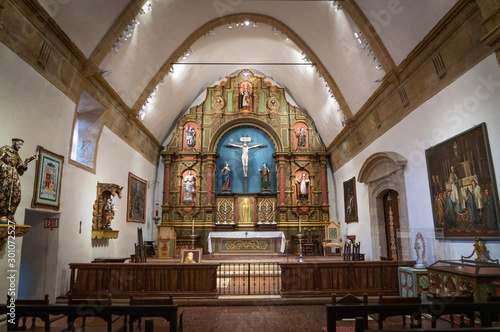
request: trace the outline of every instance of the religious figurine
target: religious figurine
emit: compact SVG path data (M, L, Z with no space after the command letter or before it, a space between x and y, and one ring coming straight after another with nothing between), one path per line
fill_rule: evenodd
M308 199L308 192L309 182L310 180L306 178L306 172L302 173L302 177L300 179L296 179L296 181L298 185L299 199L302 201L307 201Z
M185 176L183 180L184 186L184 196L183 200L186 201L193 201L193 197L195 189L195 176L191 173L190 169L187 174Z
M221 175L222 181L222 190L225 191L230 191L230 173L232 173L232 172L229 167L229 163L227 162L225 162L225 166L222 170L221 173L223 174Z
M261 147L265 147L265 145L261 143L252 146L248 146L248 144L245 140L242 145L239 145L231 143L226 144L226 147L232 147L241 148L242 150L242 161L244 177L247 177L248 167L248 150L254 148Z
M261 176L262 189L265 190L265 189L269 190L271 183L271 177L269 168L267 167L267 163L263 163L263 170L259 169Z
M297 136L297 147L300 148L305 148L306 146L306 134L303 127L299 128L301 129L297 129L296 138Z
M241 109L250 110L251 106L251 91L248 90L248 85L245 84L244 90L242 92L240 97L240 101Z
M19 176L22 176L28 167L28 163L36 158L36 153L23 162L18 152L24 144L24 140L17 138L12 138L12 146L6 145L0 148L0 161L1 165L0 178L0 223L6 223L10 222L15 223L14 215L21 200L21 186Z
M196 133L194 129L190 125L187 129L186 127L186 142L188 147L195 147L196 143Z
M104 217L102 229L111 229L110 225L115 215L116 211L115 205L113 203L111 198L108 198L105 206L104 209L103 217Z

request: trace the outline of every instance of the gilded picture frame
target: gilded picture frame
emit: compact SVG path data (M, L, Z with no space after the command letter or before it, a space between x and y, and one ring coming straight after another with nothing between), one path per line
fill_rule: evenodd
M45 149L40 144L37 148L38 159L37 157L33 198L32 200L31 207L36 208L41 208L59 210L60 206L60 201L62 181L62 174L64 162L64 157Z
M132 222L145 223L146 219L146 210L147 188L147 181L137 176L132 173L129 173L128 183L127 206L127 221Z
M356 188L355 177L354 177L344 182L343 181L344 199L345 223L353 222L357 222L358 220L357 200L356 195Z
M443 237L449 239L472 239L479 237L486 239L499 239L500 235L498 193L492 161L486 125L482 123L426 150L426 156L430 194L434 225L436 229L443 228Z

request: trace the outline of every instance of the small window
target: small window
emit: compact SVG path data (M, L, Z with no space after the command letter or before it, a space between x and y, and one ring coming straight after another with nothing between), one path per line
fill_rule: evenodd
M74 125L71 146L71 153L70 160L76 162L76 166L85 166L81 168L85 168L95 172L95 164L97 145L102 128L106 109L103 105L91 96L87 91L83 90L81 95L75 115Z

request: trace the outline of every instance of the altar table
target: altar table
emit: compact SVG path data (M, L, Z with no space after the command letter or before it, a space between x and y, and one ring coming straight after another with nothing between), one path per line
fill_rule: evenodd
M210 253L225 254L262 253L272 254L279 252L283 253L285 251L286 239L283 232L278 231L270 232L238 231L236 232L210 232L208 238L208 250Z

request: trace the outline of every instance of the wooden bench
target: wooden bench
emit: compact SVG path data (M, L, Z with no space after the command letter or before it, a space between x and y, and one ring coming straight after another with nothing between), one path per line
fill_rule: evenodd
M163 305L173 305L173 301L172 296L166 297L154 297L135 295L130 295L130 299L129 303L131 306L142 305L140 306ZM133 324L137 319L138 325L137 329L140 329L142 316L149 317L148 314L142 315L144 314L130 314L129 317L129 327L130 331L133 331ZM169 321L169 315L164 315L163 318Z
M397 305L406 303L417 304L417 305L421 304L421 298L417 297L410 297L388 296L382 296L382 294L379 294L378 303L381 304L390 304ZM417 327L420 328L422 327L422 320L420 312L416 311L410 315L410 327L413 328L414 326L414 319L416 319L418 323L417 322ZM383 328L383 321L387 318L394 315L390 313L379 313L378 328L382 330ZM406 315L402 315L403 326L406 326Z
M45 331L50 331L50 315L46 314L20 315L16 310L15 321L14 319L15 324L14 325L17 330L19 324L19 320L22 316L23 320L22 330L26 330L27 326L26 325L26 317L32 317L32 327L34 326L37 317L44 321L45 325ZM42 299L14 299L15 306L22 305L49 305L49 296L47 293L42 301ZM7 295L7 306L12 302L10 295ZM9 329L12 324L8 324Z
M79 314L75 313L68 314L68 322L67 324L68 330L74 331L75 329L74 323L77 317L82 317L82 328L86 327L85 326L85 321L86 317L97 317L101 318L107 322L107 330L110 331L112 330L112 315L108 313L102 313L102 306L111 306L111 293L106 293L101 295L103 297L91 298L77 298L74 294L70 294L68 298L68 305L72 305L77 306L81 309Z

